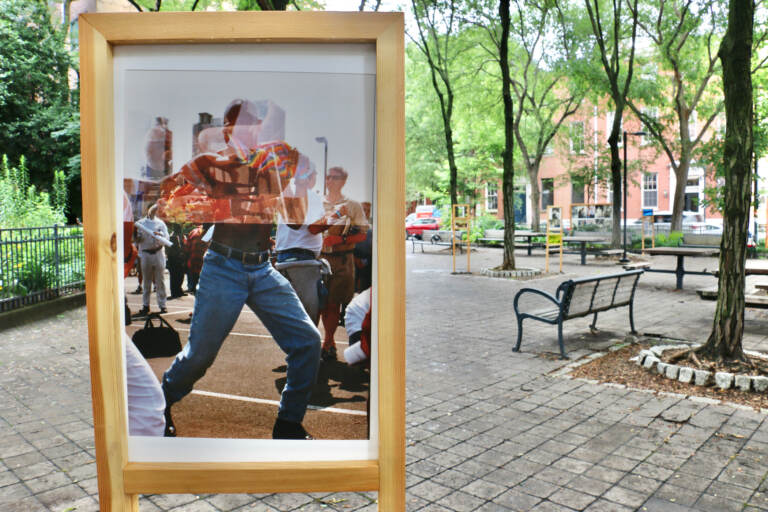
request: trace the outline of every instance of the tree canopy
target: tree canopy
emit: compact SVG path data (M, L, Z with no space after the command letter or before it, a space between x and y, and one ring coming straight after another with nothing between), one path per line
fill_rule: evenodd
M0 154L5 154L13 163L25 158L32 184L43 190L51 190L55 170L66 170L69 179L74 185L79 179L79 165L72 160L79 152L78 90L70 88L70 69L75 68L75 59L70 55L65 40L65 31L54 25L47 2L40 0L0 0Z

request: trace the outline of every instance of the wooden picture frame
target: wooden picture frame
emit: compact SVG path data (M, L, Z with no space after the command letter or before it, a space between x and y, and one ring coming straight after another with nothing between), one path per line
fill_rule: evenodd
M96 458L101 511L138 511L138 495L154 493L230 493L378 491L380 510L405 511L405 263L402 230L404 223L404 19L402 13L249 12L217 13L133 13L85 14L79 20L81 70L81 147L86 259L86 280ZM113 52L116 46L151 44L197 44L201 43L366 43L375 45L376 61L375 193L376 257L377 292L374 302L377 306L376 335L385 342L378 344L378 458L370 460L281 462L133 462L129 460L122 348L122 297L118 294L121 258L118 253L119 206L116 202L114 88Z

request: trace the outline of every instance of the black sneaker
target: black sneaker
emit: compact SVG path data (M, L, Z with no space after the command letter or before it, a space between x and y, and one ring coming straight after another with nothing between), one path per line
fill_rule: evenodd
M139 294L143 293L142 287L140 286L139 286L130 294Z
M306 431L301 424L284 420L277 418L273 428L273 434L272 432L273 439L283 439L306 440L313 440L314 438L309 434Z
M167 406L164 413L165 419L165 426L164 437L176 437L176 430L171 414L171 407Z
M142 309L137 312L134 316L135 317L141 317L146 316L148 315L150 310L149 309L148 307L142 307Z
M164 307L162 308L160 308L160 313L163 314L167 313L167 309Z
M321 359L326 362L333 361L337 361L337 351L335 345L327 349L323 348L321 351Z

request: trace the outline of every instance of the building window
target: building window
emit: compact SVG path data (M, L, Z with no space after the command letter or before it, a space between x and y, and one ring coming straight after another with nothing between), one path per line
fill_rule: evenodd
M549 206L553 206L554 186L554 178L541 178L541 207L543 211Z
M657 208L658 203L657 173L646 173L643 177L643 207L650 208Z
M585 184L580 180L573 180L571 185L572 187L572 191L571 204L584 203L585 201L585 194L584 192L585 188Z
M487 183L486 186L485 196L486 208L487 211L494 211L494 212L498 210L498 185L495 183Z
M658 112L656 108L643 108L642 111L645 116L651 119L653 125L658 119ZM644 131L646 135L641 136L640 145L647 145L653 143L653 138L650 134L650 130L645 126L643 126Z
M571 123L570 128L570 147L571 153L576 154L580 154L584 152L584 123L581 121Z

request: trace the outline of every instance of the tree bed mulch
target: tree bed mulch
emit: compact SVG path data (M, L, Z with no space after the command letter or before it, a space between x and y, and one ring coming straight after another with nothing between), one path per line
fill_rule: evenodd
M733 403L750 407L756 410L768 409L768 394L742 391L738 389L721 390L714 387L706 387L683 383L649 371L629 360L642 350L651 348L649 343L635 343L608 353L589 362L574 368L570 373L571 377L593 380L603 383L621 384L631 388L680 394L682 395L703 397Z

